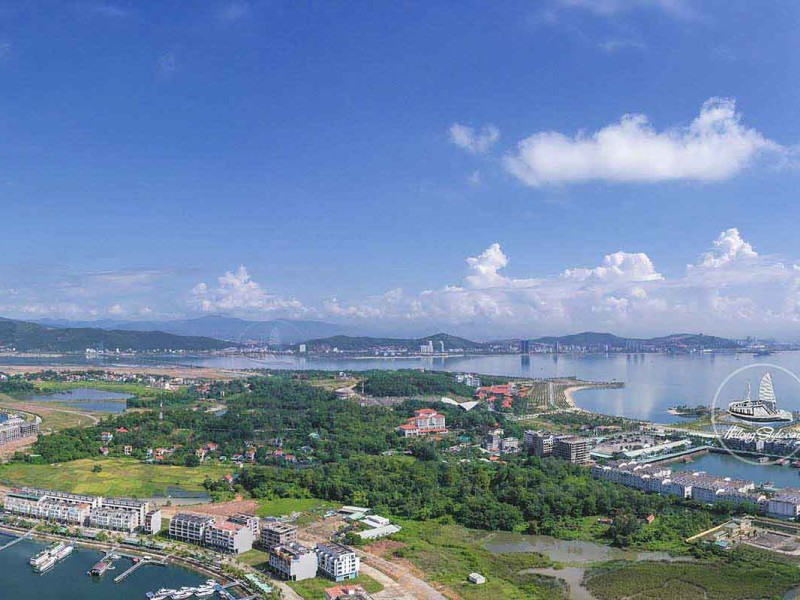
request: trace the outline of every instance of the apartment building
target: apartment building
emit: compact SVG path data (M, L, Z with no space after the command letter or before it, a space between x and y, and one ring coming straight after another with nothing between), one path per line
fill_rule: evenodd
M766 511L769 516L785 519L794 519L800 516L800 489L785 488L769 499L766 505Z
M206 529L215 522L215 518L205 515L186 513L178 513L171 519L169 527L169 536L182 541L200 544L204 542Z
M332 542L318 544L315 550L317 555L319 570L328 577L338 582L354 578L358 576L360 565L360 560L354 550L344 545Z
M229 522L245 526L249 528L252 534L253 539L253 543L258 542L260 535L260 520L257 516L241 513L231 515L227 519Z
M552 452L554 456L561 458L575 464L585 464L589 459L589 440L584 438L563 437L555 439Z
M296 526L276 521L277 522L266 522L262 523L260 538L260 545L267 549L278 546L287 546L291 544L296 543L298 538Z
M227 521L219 523L210 523L205 527L204 538L205 544L228 554L239 554L248 551L252 548L255 539L251 529L246 525Z
M124 498L102 498L102 507L132 513L135 524L133 528L138 529L144 526L145 518L151 504L147 501Z
M546 457L552 455L555 443L555 436L548 432L527 430L524 434L524 444L526 449L529 453L539 457Z
M140 526L139 521L135 512L116 508L100 507L91 510L89 514L89 524L94 527L127 532L132 532Z
M143 528L146 534L156 534L161 531L162 523L162 514L160 508L146 513Z
M271 570L280 578L291 581L299 581L316 577L318 566L317 554L311 549L296 543L278 546L271 548L269 563Z
M0 446L19 439L38 435L39 431L39 423L35 421L28 421L14 414L8 414L5 421L0 422Z

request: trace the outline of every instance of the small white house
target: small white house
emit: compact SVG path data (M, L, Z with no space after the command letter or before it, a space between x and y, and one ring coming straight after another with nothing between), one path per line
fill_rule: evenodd
M486 578L482 575L478 573L474 572L468 575L468 582L478 585L486 583Z

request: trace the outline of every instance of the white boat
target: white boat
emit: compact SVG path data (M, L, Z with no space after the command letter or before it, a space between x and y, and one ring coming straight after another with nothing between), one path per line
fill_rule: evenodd
M767 372L762 378L759 387L758 400L751 399L750 385L748 381L746 396L743 400L731 402L728 407L729 414L742 420L754 422L768 422L793 421L793 414L789 411L777 408L777 401L772 383L771 373Z

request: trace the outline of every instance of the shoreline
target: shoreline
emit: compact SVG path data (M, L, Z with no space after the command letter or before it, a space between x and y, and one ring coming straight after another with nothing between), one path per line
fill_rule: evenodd
M230 577L215 571L190 559L181 557L174 554L154 549L143 550L123 546L125 555L134 555L139 557L148 556L156 557L167 560L166 564L181 567L196 573L211 577L220 581L233 581ZM69 536L58 534L40 532L36 531L27 538L36 541L65 541L81 547L104 552L120 549L121 544L110 542L102 542L79 539ZM0 533L18 538L23 536L29 531L4 523L0 523Z
M574 396L576 392L586 389L601 389L603 386L587 384L581 385L571 386L564 389L565 401L572 411L577 412L588 413L589 411L577 405Z

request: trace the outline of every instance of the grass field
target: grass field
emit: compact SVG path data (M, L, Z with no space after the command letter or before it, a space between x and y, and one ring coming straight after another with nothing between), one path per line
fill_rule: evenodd
M383 586L378 582L365 574L361 574L355 579L339 583L318 577L297 582L289 582L288 585L306 600L316 600L324 598L324 589L338 585L360 585L364 587L368 593L376 593L383 590Z
M123 496L146 497L165 494L168 487L174 486L186 491L202 491L202 483L207 476L216 479L229 472L230 468L206 466L192 468L146 464L132 459L84 459L55 465L37 465L18 463L0 465L0 481L10 485L30 485L65 491L110 496ZM98 473L93 472L94 465L99 465L102 470Z
M552 562L545 556L535 553L491 554L482 545L489 533L471 530L458 525L400 520L402 531L392 537L404 545L383 556L390 560L395 557L409 561L423 573L426 580L446 586L453 595L465 600L485 600L489 598L501 598L511 600L557 600L565 597L566 591L561 582L555 579L521 572L528 569L552 566ZM467 582L467 576L473 572L480 572L488 578L485 584L476 586Z
M298 499L292 498L279 498L281 499L265 500L259 501L259 507L257 511L257 515L262 517L275 516L273 517L287 516L294 512L312 512L323 513L335 506L333 503L313 498Z
M723 559L702 560L688 563L650 562L627 562L611 563L587 572L583 583L598 600L623 600L629 598L648 600L745 600L757 598L782 598L787 591L800 585L800 572L795 565L774 562L757 554L750 555L746 552L740 557L734 556Z

